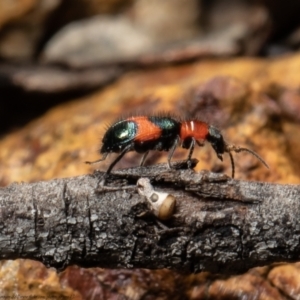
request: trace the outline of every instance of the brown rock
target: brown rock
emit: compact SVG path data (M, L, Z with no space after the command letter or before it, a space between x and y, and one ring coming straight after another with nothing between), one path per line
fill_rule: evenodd
M0 29L6 24L23 16L27 13L36 5L37 1L38 0L31 0L15 1L11 1L1 0L0 3Z
M196 91L209 91L214 97L210 122L214 122L214 113L221 120L224 137L228 142L253 149L270 165L271 173L249 154L235 154L236 178L255 179L290 183L299 181L299 175L294 160L288 155L283 121L278 121L280 113L275 114L271 104L272 100L266 97L265 92L271 83L282 80L289 88L299 84L299 79L294 71L294 66L300 63L299 55L286 58L285 63L281 60L275 61L268 61L253 59L241 59L217 61L207 60L190 66L186 65L142 71L131 72L111 86L88 97L54 108L42 118L37 120L20 130L2 139L0 151L1 175L2 185L17 181L33 181L58 177L73 176L90 172L98 166L90 167L83 163L87 160L95 160L99 157L98 150L105 125L119 116L136 110L145 111L172 111L180 115L187 113L192 107L200 113L203 107ZM197 147L194 154L200 161L196 169L209 169L230 174L230 161L225 155L223 163L218 160L211 148L207 145L201 148ZM127 167L137 164L141 156L136 153L130 153L124 157L117 166L118 168ZM166 161L166 153L153 152L147 163ZM187 151L179 148L175 153L174 160L186 157ZM108 158L98 167L104 171L112 159ZM286 73L284 77L278 75L284 66ZM191 94L191 100L184 100L187 94ZM289 73L289 64L293 73ZM266 76L270 74L270 80Z
M289 264L276 267L268 274L268 278L271 284L279 290L282 291L280 292L288 297L286 298L295 299L299 299L300 297L300 263L295 263L297 264Z
M6 22L10 21L6 27L2 29L0 40L0 57L8 60L19 61L27 61L32 59L37 49L37 44L43 33L44 25L46 19L53 10L60 4L61 0L48 0L34 1L27 0L23 1L4 1L4 3L12 3L16 4L14 8L9 5L8 9L14 12L10 18ZM2 12L1 1L0 3L0 15Z
M293 90L289 89L283 91L278 100L279 105L282 110L283 114L291 121L300 122L300 94L298 90Z
M180 40L183 40L194 37L199 34L200 28L200 21L201 7L198 1L192 0L193 1L177 0L164 0L166 1L154 0L150 1L144 0L136 0L130 10L130 15L133 22L137 27L143 31L145 35L149 36L158 43L163 44Z
M204 36L200 36L200 6L198 1L191 1L187 2L183 0L149 1L140 0L134 2L131 8L124 14L120 16L99 16L69 23L55 34L46 44L41 55L41 61L49 63L60 63L73 68L91 67L97 65L116 64L143 65L163 64L173 62L189 61L196 58L211 56L230 56L238 53L241 49L235 41L245 34L245 27L233 26L222 31L209 33Z
M225 278L205 272L191 275L185 275L167 270L147 270L143 269L127 270L120 269L116 270L107 270L98 268L82 269L75 266L69 267L63 272L59 274L54 270L45 268L41 263L29 260L17 260L13 261L2 261L0 267L1 289L1 296L12 297L17 294L22 297L40 297L60 299L72 299L76 300L87 299L119 299L123 297L136 300L141 299L225 299L255 299L259 300L276 299L298 299L299 291L299 263L268 267L255 268L242 275Z
M117 13L132 2L132 0L78 0L74 1L48 0L40 0L6 1L0 0L0 28L1 32L0 45L0 56L6 60L21 61L31 61L40 50L41 45L52 35L62 27L68 23L77 19L85 18L99 14Z
M153 43L151 39L142 33L140 29L132 25L127 18L121 17L113 17L100 16L72 23L68 25L59 32L47 43L42 56L43 62L62 63L74 67L90 67L96 65L105 64L115 62L124 62L133 61L137 56L149 51L153 48Z
M75 267L70 267L60 275L60 280L64 286L71 287L75 291L81 294L83 299L120 299L120 297L126 297L126 299L138 300L139 299L175 299L184 299L186 291L183 288L183 276L169 270L148 270L144 269L126 270L121 269L113 270L108 270L96 268L90 269L82 269Z
M281 295L279 291L275 288L263 278L253 275L249 271L249 273L243 275L230 278L226 280L217 280L212 283L209 287L208 292L208 299L249 299L274 300L285 299Z
M42 264L38 262L30 260L19 260L11 261L2 261L0 265L1 290L0 295L3 297L9 297L13 299L17 296L23 298L31 298L60 299L66 300L68 299L81 300L79 293L69 287L62 285L54 269L48 269Z
M31 93L56 94L69 93L73 91L88 91L105 85L118 77L123 72L121 68L116 67L100 68L95 68L77 71L71 70L67 70L53 66L21 65L4 65L0 65L0 75L2 80L7 83L5 87L19 89Z

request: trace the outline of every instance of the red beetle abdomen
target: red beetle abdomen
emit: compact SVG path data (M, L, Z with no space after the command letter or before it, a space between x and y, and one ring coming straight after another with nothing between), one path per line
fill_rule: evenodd
M185 121L181 123L180 134L180 136L181 140L185 140L188 138L194 138L194 139L199 141L203 141L207 138L208 132L208 125L207 123L195 120L191 120L193 121Z
M144 142L153 141L159 139L161 136L162 129L154 123L150 121L148 117L144 116L137 116L126 119L129 121L133 121L136 123L137 127L137 131L135 136L134 139L135 142Z

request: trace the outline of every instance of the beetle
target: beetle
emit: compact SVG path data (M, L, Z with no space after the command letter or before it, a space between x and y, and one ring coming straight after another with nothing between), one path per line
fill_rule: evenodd
M267 163L255 152L247 148L233 145L226 143L219 129L207 123L197 119L185 120L180 120L170 115L160 115L152 116L138 115L119 120L112 124L107 130L102 140L102 146L100 150L102 157L98 160L92 162L88 161L85 163L90 164L98 163L105 160L110 152L119 154L107 169L106 174L109 174L113 168L122 158L127 152L134 151L143 154L140 164L141 167L144 163L150 150L163 151L168 151L168 165L171 169L171 160L177 146L181 143L181 147L189 150L187 161L189 167L193 152L196 144L202 146L209 141L217 156L222 162L224 153L228 153L230 157L232 168L232 178L234 178L235 168L232 152L238 153L244 151L252 154L268 168Z

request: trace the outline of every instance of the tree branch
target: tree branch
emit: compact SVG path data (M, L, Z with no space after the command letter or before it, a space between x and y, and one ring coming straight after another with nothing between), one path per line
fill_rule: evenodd
M232 179L223 174L217 174L204 171L196 173L192 170L183 169L185 163L176 166L182 168L169 170L165 164L116 171L108 177L106 184L112 189L97 190L98 183L103 173L97 171L95 174L28 184L24 183L14 184L0 190L0 259L28 258L38 260L46 265L62 269L71 264L76 264L84 267L129 268L138 267L154 269L167 268L191 272L208 271L222 273L233 273L242 272L252 267L280 261L294 261L300 258L300 224L300 185L285 185L243 181ZM134 187L139 177L148 177L151 181L154 189L171 194L176 200L175 214L167 221L159 220L151 214L143 213L149 210L146 199L138 193L136 188L127 189L128 184Z

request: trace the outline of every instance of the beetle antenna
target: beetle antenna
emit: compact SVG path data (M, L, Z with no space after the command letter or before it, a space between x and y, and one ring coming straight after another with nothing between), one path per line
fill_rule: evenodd
M265 167L269 169L269 167L267 163L255 152L254 151L247 148L237 146L233 145L226 145L226 150L224 151L228 152L228 153L230 157L232 168L232 179L234 176L234 170L235 172L233 157L231 152L235 152L238 153L244 151L249 153L256 157Z

